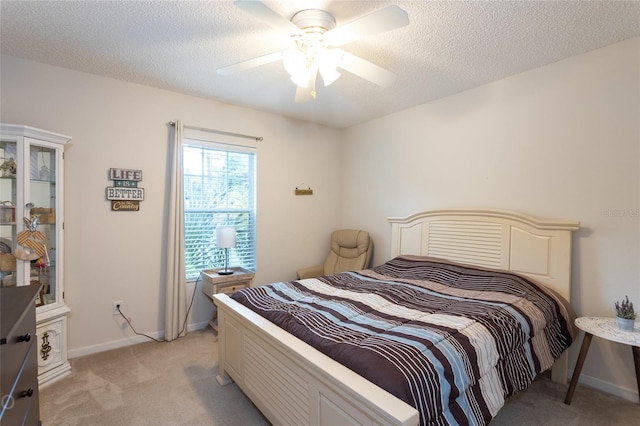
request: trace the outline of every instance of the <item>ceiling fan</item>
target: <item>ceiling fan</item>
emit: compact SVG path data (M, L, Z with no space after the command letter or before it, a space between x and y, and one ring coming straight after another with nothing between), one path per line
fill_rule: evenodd
M281 60L291 79L297 86L295 102L305 102L316 98L316 80L319 73L326 87L341 76L337 69L345 70L383 87L389 87L395 80L395 74L373 63L338 48L346 44L366 37L402 27L409 23L407 12L395 5L384 8L364 16L342 26L336 27L335 18L327 11L316 9L308 9L297 12L289 20L275 12L259 0L238 0L234 3L245 11L276 29L288 34L293 43L291 48L257 57L217 69L218 74L227 75Z

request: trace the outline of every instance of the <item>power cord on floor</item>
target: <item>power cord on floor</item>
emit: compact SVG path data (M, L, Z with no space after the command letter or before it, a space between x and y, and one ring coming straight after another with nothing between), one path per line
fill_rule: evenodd
M156 342L161 343L170 341L164 340L160 340L146 334L138 332L131 323L130 319L126 317L120 308L120 305L117 305L116 308L118 312L125 320L131 329L134 333L134 334L146 337ZM199 275L195 283L194 288L189 306L184 319L183 326L182 330L178 334L175 338L179 338L186 329L187 322L189 314L193 304L197 287L200 278Z
M131 329L134 333L134 334L146 337L156 342L169 342L166 340L160 340L153 337L149 335L142 333L136 331L130 320L130 319L125 316L121 310L119 305L117 305L116 308L118 312L125 320L128 324Z
M186 330L187 320L194 301L196 291L198 283L200 279L200 275L199 274L194 285L194 289L193 291L191 300L187 311L185 317L182 330L179 332L176 338L179 338L184 331Z

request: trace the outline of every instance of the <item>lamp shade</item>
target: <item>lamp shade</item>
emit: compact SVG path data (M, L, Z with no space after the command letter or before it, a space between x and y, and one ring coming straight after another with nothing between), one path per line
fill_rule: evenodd
M216 243L218 248L231 248L235 247L236 243L236 231L235 227L231 226L218 226L216 229Z

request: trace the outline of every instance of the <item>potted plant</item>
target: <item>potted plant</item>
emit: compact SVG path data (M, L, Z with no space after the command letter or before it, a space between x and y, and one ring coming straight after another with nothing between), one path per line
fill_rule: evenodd
M636 314L634 310L633 303L629 301L628 296L625 296L625 299L619 302L615 301L615 306L618 324L620 329L626 331L633 331L635 322Z

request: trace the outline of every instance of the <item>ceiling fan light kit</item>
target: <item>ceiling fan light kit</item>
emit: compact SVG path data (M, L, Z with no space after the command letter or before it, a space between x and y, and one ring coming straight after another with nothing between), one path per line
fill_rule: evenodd
M272 10L259 0L236 0L236 5L276 29L287 31L295 46L290 49L265 55L222 68L217 69L218 74L225 75L273 62L282 59L284 67L297 87L295 101L304 102L316 98L315 82L319 73L326 88L341 76L337 68L345 70L383 87L388 87L395 79L395 74L377 65L337 48L342 45L368 36L381 33L407 25L409 21L407 13L397 6L389 6L336 28L334 16L325 10L308 9L297 12L289 21Z

